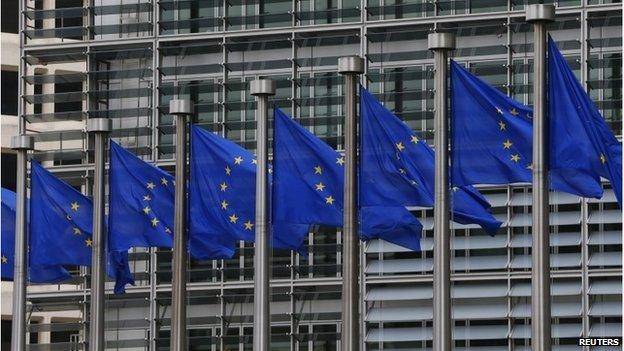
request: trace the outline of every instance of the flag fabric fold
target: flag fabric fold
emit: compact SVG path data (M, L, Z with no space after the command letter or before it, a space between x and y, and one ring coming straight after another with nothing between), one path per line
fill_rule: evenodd
M280 222L314 224L333 226L343 226L344 158L328 145L293 120L281 110L274 108L275 133L274 144L274 195L276 199L274 206L274 222ZM379 238L413 250L419 250L422 227L416 218L409 213L406 208L395 202L388 202L380 206L360 208L360 235L363 240L367 240ZM369 188L361 188L361 192L366 192Z
M386 108L365 89L361 86L360 93L361 123L361 181L360 202L362 207L383 205L392 202L405 206L434 207L434 152L425 142L402 121ZM452 187L452 220L462 224L478 224L489 234L493 236L502 223L494 218L490 210L491 206L477 190L470 186Z
M1 276L3 280L13 280L14 274L15 236L15 214L16 194L10 190L3 188L1 190L1 254L0 258ZM29 267L29 275L28 280L33 283L58 283L72 278L69 273L62 265L52 265L48 266L39 266Z
M549 36L548 45L548 112L550 117L551 149L551 162L556 169L563 173L575 175L580 174L584 176L583 180L589 178L587 186L592 186L601 190L600 183L600 176L610 180L620 207L622 207L622 144L618 141L593 102L577 79L558 49L554 41ZM588 197L601 197L602 191L597 193L584 195Z
M473 184L506 184L520 182L532 182L532 109L515 101L466 70L453 60L451 64L452 100L452 163L452 183L457 186ZM557 190L581 196L598 198L602 197L603 191L599 181L587 160L587 149L579 139L580 131L568 117L558 119L552 110L550 128L550 189ZM555 95L564 94L560 86Z

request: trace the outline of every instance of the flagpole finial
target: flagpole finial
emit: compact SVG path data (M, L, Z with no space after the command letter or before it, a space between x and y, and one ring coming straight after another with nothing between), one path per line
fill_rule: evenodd
M11 149L16 150L30 150L34 149L34 140L33 136L29 135L22 134L22 135L13 136L11 139Z
M87 119L87 124L86 126L87 132L110 132L112 128L112 124L110 119L108 118L91 118Z
M550 4L530 4L532 5L527 5L525 15L525 20L528 22L532 22L541 21L550 22L554 21L555 17L555 9L554 5Z
M359 74L364 73L364 62L362 58L358 56L352 55L354 56L347 56L338 58L338 72L341 74Z
M173 115L188 115L192 114L193 110L193 104L192 100L188 99L172 99L169 104L169 113Z
M275 81L268 79L257 79L250 82L250 94L253 96L258 96L265 95L270 96L275 95L276 90Z
M437 32L428 34L428 50L454 50L456 45L455 36L453 33L446 33Z

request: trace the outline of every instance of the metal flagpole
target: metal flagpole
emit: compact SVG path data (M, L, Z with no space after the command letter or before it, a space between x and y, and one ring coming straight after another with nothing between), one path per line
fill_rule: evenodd
M548 22L554 21L555 9L553 5L536 4L526 6L526 21L532 23L534 28L534 68L533 91L534 95L533 128L532 217L532 293L531 297L532 311L532 351L551 351L551 322L550 289L549 198L549 180L548 176L549 168L549 121L546 112L546 26Z
M17 83L18 99L18 135L11 138L11 148L16 151L16 207L14 261L14 276L12 310L13 318L11 336L11 351L20 351L25 350L26 340L26 304L27 266L28 260L27 251L28 243L26 213L26 205L27 187L26 183L28 150L34 149L34 138L26 134L26 128L24 116L24 86L23 79L19 78ZM21 14L24 7L24 1L19 1L19 12L18 21L20 62L19 67L19 77L23 77L27 73L26 62L23 58L24 54L24 18Z
M256 199L255 210L255 222L256 230L255 234L254 277L254 312L253 347L254 351L270 351L270 302L269 279L269 255L270 251L269 242L268 191L268 97L274 95L276 90L274 81L266 79L257 79L250 83L250 94L256 97L256 111L257 131L256 135L257 147Z
M176 132L176 146L175 155L176 159L175 178L175 199L174 232L172 295L171 330L170 339L170 350L177 351L187 351L186 334L186 300L187 226L186 180L187 172L187 126L189 117L193 110L193 104L191 100L185 99L175 99L170 101L169 108L169 113L175 116Z
M25 134L25 127L21 115L19 124L20 135L13 137L11 141L11 148L17 152L16 203L14 269L13 305L12 310L13 314L11 348L12 351L20 351L25 350L26 338L26 288L28 276L27 275L27 251L28 243L26 215L26 187L27 165L28 150L32 150L34 145L34 140L32 136Z
M105 160L107 135L111 130L111 121L107 118L93 118L87 120L87 132L94 134L95 152L93 194L93 242L91 266L91 295L89 349L91 351L105 351L105 296L106 262L106 239L104 218L105 218L104 208L105 198L104 188L105 184Z
M345 160L344 169L344 212L342 243L343 248L342 267L342 310L341 351L356 351L360 349L359 298L359 244L357 194L358 185L357 174L357 140L358 134L357 107L357 91L358 75L364 73L364 63L362 58L357 56L339 57L338 64L338 72L344 76L344 104L345 108L344 137Z
M435 177L434 228L434 256L433 279L433 351L452 351L451 289L450 270L450 229L448 163L448 109L447 105L448 51L455 49L455 36L451 33L431 33L428 37L428 49L434 51L434 119Z

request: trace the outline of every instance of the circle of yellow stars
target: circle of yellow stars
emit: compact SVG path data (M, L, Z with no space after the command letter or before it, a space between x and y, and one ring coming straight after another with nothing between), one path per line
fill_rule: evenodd
M509 161L515 163L513 164L517 164L522 160L522 156L518 153L512 150L513 143L508 137L501 143L503 150L509 150L510 154L509 157ZM503 119L499 119L498 125L499 131L504 133L507 129L507 125ZM515 117L520 115L520 113L514 106L509 110L509 114ZM499 115L504 116L504 111L500 107L496 107L496 110ZM533 168L532 164L530 163L526 165L526 169L532 170ZM527 114L527 117L530 118L530 115Z
M72 235L77 236L81 236L83 233L79 227L73 222L73 218L70 214L66 213L65 215L65 219L71 224L71 231ZM72 213L78 213L81 207L78 201L74 201L70 203L69 208L70 208L69 212ZM90 236L87 237L87 238L83 240L85 245L85 247L92 247L93 243L93 242Z
M143 201L147 204L142 208L142 212L146 215L150 225L155 229L159 227L160 220L156 216L152 209L149 205L149 203L153 198L153 190L155 190L157 186L156 183L158 183L163 187L169 187L169 181L166 177L162 177L156 182L150 180L146 182L146 188L150 193L143 196ZM171 229L164 225L164 232L168 234L172 233ZM174 184L176 183L172 182Z
M219 201L219 206L223 211L227 211L231 214L226 213L227 221L233 225L239 224L240 218L231 206L227 199L223 198ZM243 166L245 159L240 155L238 155L233 158L232 165L226 164L224 168L224 173L227 178L233 177L233 173L237 166ZM218 184L218 191L225 196L228 192L232 185L227 180ZM242 223L244 230L251 231L253 230L254 224L250 219ZM257 165L257 160L252 158L249 162L253 165Z

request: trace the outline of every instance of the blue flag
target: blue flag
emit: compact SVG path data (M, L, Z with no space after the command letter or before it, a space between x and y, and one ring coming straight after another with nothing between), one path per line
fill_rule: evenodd
M191 153L190 212L189 225L190 223L189 247L193 257L207 259L232 257L237 241L255 241L255 193L256 159L252 154L235 143L193 125L191 133ZM308 225L282 223L273 223L273 248L302 250L300 239L307 234Z
M1 254L0 258L1 276L3 280L13 280L14 273L15 231L15 215L16 193L2 187L1 192ZM56 283L64 281L72 277L61 265L54 265L52 266L43 266L29 267L29 281L35 283Z
M109 274L117 279L118 291L126 283L133 284L133 278L127 273L127 250L133 247L162 247L169 248L173 246L172 234L174 211L174 178L166 172L140 159L116 143L110 142L110 160L109 183L110 193L109 202Z
M293 120L279 109L274 108L275 133L274 146L274 194L275 200L273 217L276 222L315 224L343 226L344 158L329 146ZM361 238L367 240L379 238L413 250L419 250L422 227L416 218L404 207L394 201L382 206L360 208ZM368 191L368 187L360 187L362 192Z
M598 109L576 78L553 41L549 36L548 47L548 71L549 93L548 97L550 122L551 144L551 163L554 163L553 167L567 174L581 174L595 192L583 196L600 197L600 176L609 179L613 187L618 203L622 208L622 145L616 138L605 122Z
M109 183L110 190L109 223L109 244L111 250L121 250L126 251L133 247L160 247L169 248L173 247L174 195L174 178L166 172L140 159L114 142L110 142L110 160Z
M199 259L231 258L233 255L238 240L253 241L255 232L254 227L255 214L254 210L255 188L255 158L247 151L236 144L195 126L191 126L191 149L189 199L189 248L192 256Z
M31 265L78 265L91 266L92 238L92 201L72 187L59 179L46 170L36 161L31 160L31 193L30 210Z
M370 188L361 192L361 206L379 206L393 201L404 206L434 207L434 152L426 143L403 122L371 95L363 86L360 90L361 121L361 188ZM469 186L454 187L451 193L453 221L464 224L474 223L479 225L492 236L502 223L492 216L489 203L477 190Z
M451 64L452 97L452 184L459 186L473 184L505 184L519 182L531 182L532 176L532 109L515 101L468 72L453 60ZM568 129L564 121L551 120L551 128L550 185L552 189L587 197L602 197L602 189L580 156L585 154L581 142L565 134L566 129L576 134L576 129Z

